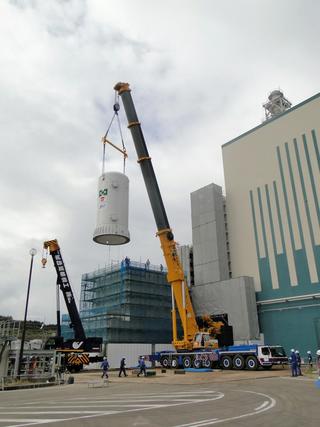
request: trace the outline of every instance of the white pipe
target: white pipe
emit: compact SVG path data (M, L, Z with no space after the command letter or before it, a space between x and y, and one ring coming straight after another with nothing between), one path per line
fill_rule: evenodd
M296 296L279 298L275 299L265 300L261 301L257 301L257 305L264 305L276 303L280 303L292 301L298 300L297 301L303 300L314 299L320 298L320 293L315 293L317 294L311 294Z
M174 297L173 286L171 286L171 290L172 304L172 309L174 312L175 308L175 302Z
M185 291L185 286L184 281L181 282L182 290L182 297L183 307L185 310L186 306Z
M301 309L313 307L320 306L320 304L306 304L308 305L296 306L279 308L267 309L263 309L259 312L261 313L270 312L281 311L285 311L295 309Z

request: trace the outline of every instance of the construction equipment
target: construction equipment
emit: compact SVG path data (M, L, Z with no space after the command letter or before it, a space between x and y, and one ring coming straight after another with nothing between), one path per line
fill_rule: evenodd
M174 368L180 367L187 368L204 368L219 367L222 369L231 369L240 370L244 369L251 370L257 370L260 366L264 369L270 369L275 365L283 365L288 364L288 358L282 346L249 344L232 345L212 350L195 350L189 353L183 352L161 351L148 356L149 362L159 362L165 368L173 367Z
M49 252L52 257L57 275L57 285L62 291L71 322L70 326L74 331L74 339L64 341L63 337L61 337L60 324L60 313L58 308L57 315L57 322L58 328L56 337L49 338L45 346L46 349L54 349L65 354L65 364L68 369L74 371L78 371L82 369L83 365L93 362L98 362L102 360L102 337L87 337L84 330L77 307L61 253L57 239L53 240L45 241L43 246L44 250L44 254L42 258L43 269L47 262L47 256Z
M122 99L128 122L128 127L131 132L146 187L157 227L157 234L160 239L161 245L168 270L167 279L171 285L172 297L172 319L173 339L172 343L177 351L182 352L203 349L218 348L218 342L217 338L222 335L227 327L230 332L230 327L220 322L216 323L208 317L203 323L205 328L200 328L195 315L188 288L184 278L184 272L178 256L176 243L170 226L168 220L150 157L146 145L139 120L138 119L130 92L129 83L116 83L114 88L118 93ZM177 315L176 311L178 311L181 322L183 334L181 338L178 338Z

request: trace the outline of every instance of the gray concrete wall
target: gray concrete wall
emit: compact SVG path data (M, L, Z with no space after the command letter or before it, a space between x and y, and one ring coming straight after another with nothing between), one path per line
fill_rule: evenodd
M192 290L192 299L195 311L197 316L208 314L228 314L229 324L233 326L234 336L234 340L245 342L260 338L255 294L254 283L252 277L240 277L218 282L195 286Z
M219 185L210 184L190 194L191 196L192 230L193 247L194 275L195 286L202 285L218 281L224 280L229 278L227 251L224 216L222 189Z
M0 378L6 376L8 363L8 357L10 348L6 343L2 343L1 345L0 343L0 352L2 352L2 354L0 362Z
M174 351L173 345L169 344L156 344L134 343L136 344L128 343L123 343L119 344L115 343L109 343L106 347L106 352L109 364L111 368L119 368L121 358L124 357L126 358L126 364L127 368L135 368L138 364L138 360L139 356L144 355L148 355L152 354L153 349L155 352L162 351ZM99 369L101 363L89 364L88 369ZM147 361L147 367L151 367L151 362Z

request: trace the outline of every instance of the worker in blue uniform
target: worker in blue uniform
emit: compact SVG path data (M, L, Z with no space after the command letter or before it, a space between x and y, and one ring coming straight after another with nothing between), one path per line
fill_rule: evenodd
M146 371L146 366L145 361L143 356L142 355L139 359L138 363L139 365L140 370L138 374L137 373L138 378L141 374L144 374L144 376L147 376Z
M291 365L291 372L293 377L296 377L297 375L297 357L294 349L291 349L290 361Z
M108 374L109 364L107 358L108 357L104 357L102 363L101 362L102 373L101 377L104 378L108 378Z
M297 365L297 375L299 376L303 376L301 369L301 359L300 354L298 350L296 350L295 353L296 353Z

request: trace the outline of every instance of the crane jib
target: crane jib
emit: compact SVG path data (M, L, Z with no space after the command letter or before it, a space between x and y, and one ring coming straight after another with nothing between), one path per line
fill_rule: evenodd
M65 267L61 254L59 249L52 252L51 253L57 274L57 281L63 294L66 304L70 318L71 323L74 330L75 338L78 340L83 340L86 338L84 329L77 308L72 290Z
M131 95L129 91L121 92L121 96L127 117L129 124L128 126L131 132L138 158L148 195L150 201L157 227L158 231L170 228L160 191L154 171L151 159L149 155L139 121L136 113Z

